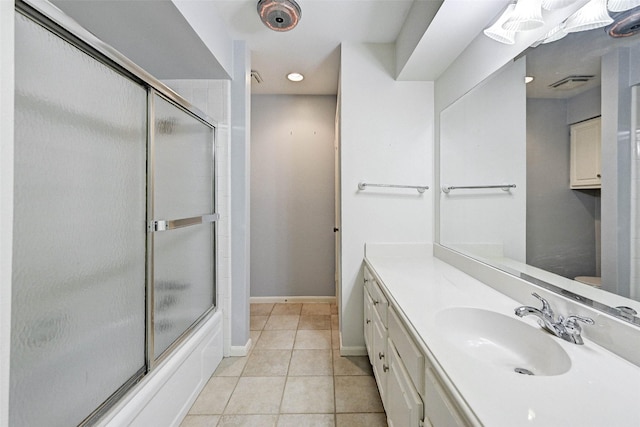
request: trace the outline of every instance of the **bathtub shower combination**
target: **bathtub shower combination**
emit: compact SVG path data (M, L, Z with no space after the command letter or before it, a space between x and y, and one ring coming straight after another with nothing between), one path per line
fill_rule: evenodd
M10 400L10 422L11 426L72 425L94 422L135 383L150 372L186 338L199 323L210 317L216 308L215 249L216 220L214 154L215 125L210 120L162 84L71 22L53 22L46 11L18 2L15 24L15 189Z

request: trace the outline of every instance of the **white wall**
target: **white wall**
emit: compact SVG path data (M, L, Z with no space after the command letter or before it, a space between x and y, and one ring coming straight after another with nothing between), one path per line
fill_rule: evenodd
M335 296L334 275L335 268L334 239L334 123L336 104L336 96L318 96L256 95L252 97L251 132L251 297L290 296Z
M501 248L504 256L524 262L526 246L526 124L525 58L512 63L446 108L440 115L440 174L441 186L471 186L513 184L516 188L506 191L498 189L452 190L448 194L440 191L440 242L448 246L457 248L481 245L494 245Z
M340 296L341 334L341 351L343 355L364 353L364 345L362 321L363 311L363 281L362 264L365 242L433 242L433 188L421 195L415 190L386 190L370 189L358 191L358 182L433 186L433 84L429 82L399 82L394 80L395 60L392 45L343 43L341 49L341 98L340 111L341 133L341 229L342 263Z
M250 141L251 70L250 51L244 41L234 41L234 73L231 85L231 136L229 172L230 178L231 236L231 276L233 285L230 290L231 296L231 314L233 318L231 334L231 344L234 349L239 346L248 351L249 333L250 259Z

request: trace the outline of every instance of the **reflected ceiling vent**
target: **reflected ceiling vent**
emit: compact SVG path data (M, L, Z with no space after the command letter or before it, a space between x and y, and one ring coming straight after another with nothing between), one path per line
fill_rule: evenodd
M556 82L548 86L558 90L570 90L583 85L594 78L594 75L571 75L573 76L568 76Z
M259 0L257 6L257 10L262 21L267 27L275 31L283 32L293 29L298 23L301 18L301 9L295 0Z
M632 36L640 32L640 6L635 8L621 13L614 17L614 21L611 25L607 27L607 32L611 37L618 38Z
M257 70L251 70L251 76L252 80L259 84L262 83L263 83L264 80L263 79Z

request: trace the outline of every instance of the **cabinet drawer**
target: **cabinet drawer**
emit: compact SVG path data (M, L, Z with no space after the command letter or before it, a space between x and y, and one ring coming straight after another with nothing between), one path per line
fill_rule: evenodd
M385 407L387 413L388 423L389 427L419 427L423 425L422 421L424 417L422 400L413 385L411 379L394 347L393 343L389 341L387 348L389 359L389 376L387 380L387 403Z
M426 382L424 400L425 419L428 419L430 423L433 427L466 427L471 424L466 422L464 417L452 398L446 390L446 387L442 385L438 375L433 371L432 367L427 364L426 371Z
M402 323L398 315L393 308L389 309L388 331L390 339L393 343L409 375L413 382L416 389L422 391L424 387L425 358Z
M372 354L373 332L373 305L372 300L366 287L363 291L364 303L364 317L363 321L364 331L364 339L366 348L370 363L373 363Z
M387 315L388 301L377 282L367 267L365 265L364 272L365 288L368 290L372 300L373 306L378 313L382 322L385 327L387 327Z
M388 368L387 343L388 337L387 330L382 324L376 311L373 309L372 334L372 354L370 355L373 360L372 365L374 376L376 380L383 405L386 405L387 376Z

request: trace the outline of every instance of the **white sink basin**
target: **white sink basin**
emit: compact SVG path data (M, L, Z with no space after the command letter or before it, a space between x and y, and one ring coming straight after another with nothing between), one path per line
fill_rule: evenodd
M436 321L440 331L447 341L470 357L483 362L508 371L532 375L545 376L560 375L567 372L571 366L571 360L562 347L557 343L553 337L540 329L530 326L517 318L513 318L494 312L481 309L462 307L456 307L443 310L436 314Z

